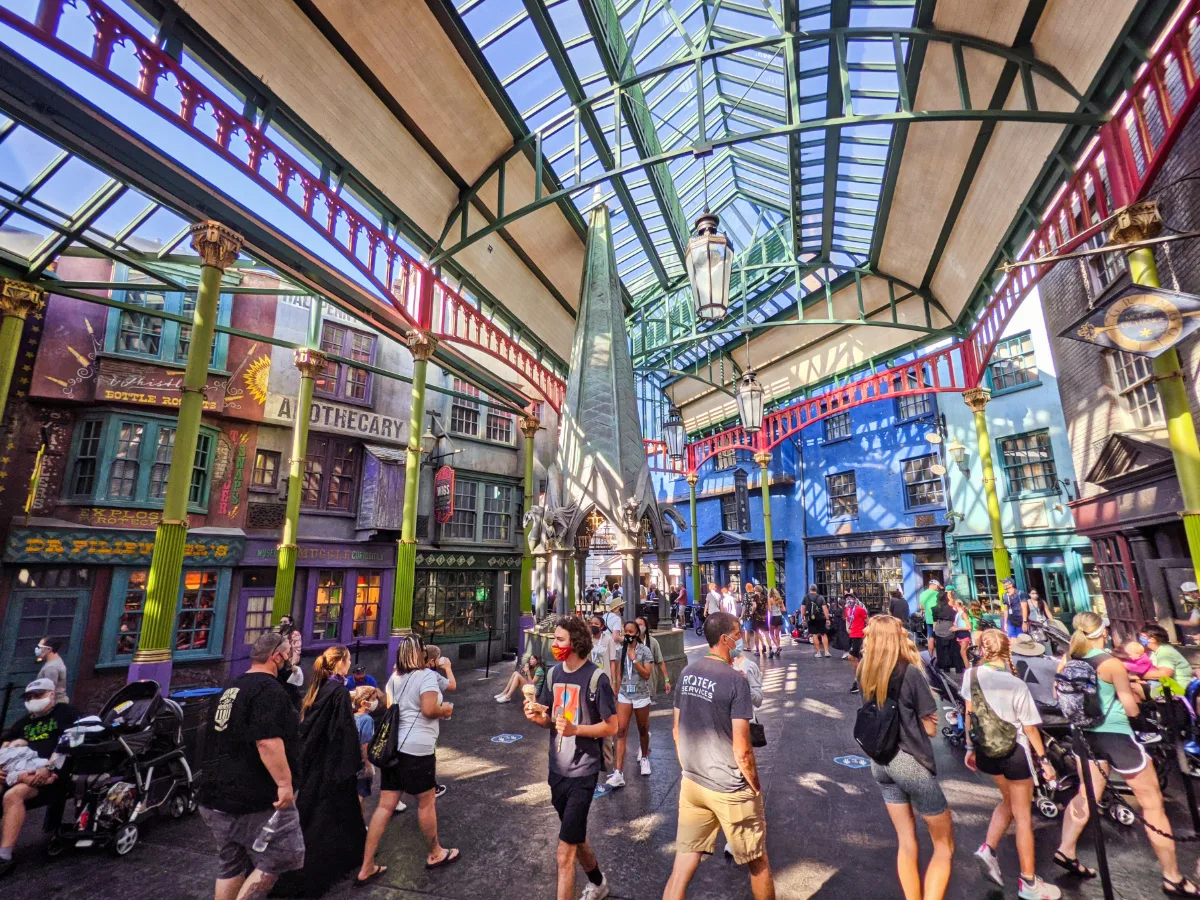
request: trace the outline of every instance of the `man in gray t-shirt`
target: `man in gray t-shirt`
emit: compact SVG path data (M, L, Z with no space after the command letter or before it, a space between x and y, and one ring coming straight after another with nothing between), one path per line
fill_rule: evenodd
M57 638L49 637L44 637L39 642L35 649L36 658L43 664L38 674L38 679L49 679L55 683L55 703L68 703L67 684L68 673L65 664L58 652L61 645Z

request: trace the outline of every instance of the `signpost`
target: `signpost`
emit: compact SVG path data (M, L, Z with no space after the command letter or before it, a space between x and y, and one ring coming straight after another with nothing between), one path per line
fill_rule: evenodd
M434 477L434 509L435 521L440 525L446 525L454 515L455 474L454 469L447 465L443 465L437 471Z
M1090 311L1085 317L1068 328L1060 336L1094 344L1103 347L1153 357L1160 356L1192 333L1200 322L1200 296L1141 285L1130 285L1118 293L1104 305Z

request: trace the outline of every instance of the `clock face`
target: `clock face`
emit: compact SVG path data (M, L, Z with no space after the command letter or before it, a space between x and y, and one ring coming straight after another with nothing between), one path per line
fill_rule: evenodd
M1123 350L1136 353L1149 353L1168 348L1178 341L1182 333L1183 319L1179 309L1165 296L1147 293L1135 293L1122 296L1105 311L1104 327L1113 341Z

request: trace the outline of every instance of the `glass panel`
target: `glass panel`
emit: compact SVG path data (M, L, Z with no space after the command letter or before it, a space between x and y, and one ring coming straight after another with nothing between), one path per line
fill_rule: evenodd
M138 462L144 429L143 424L120 422L114 460L111 465L108 492L109 497L131 499L135 497L139 466Z
M333 441L331 445L331 454L327 509L348 511L352 509L355 482L357 478L359 463L358 445L349 442Z
M252 475L252 482L253 486L274 488L277 486L278 472L281 455L277 452L258 450L256 454L254 467Z
M353 626L353 638L377 638L381 587L381 573L377 571L360 571L357 576L357 582Z
M132 654L137 647L142 625L146 589L148 584L148 569L139 569L129 573L124 598L122 615L120 617L115 649L116 654L121 655Z
M1000 442L1002 462L1007 479L1010 495L1028 491L1047 490L1052 488L1057 480L1056 471L1047 431L1038 431L1016 436Z
M476 503L478 483L464 480L455 480L455 510L453 516L442 528L442 534L444 538L475 539L476 515Z
M826 597L840 596L847 590L853 590L856 596L873 612L883 612L887 610L887 595L890 590L902 588L901 558L897 555L854 555L839 557L819 557L814 559L814 580L820 593Z
M210 642L214 639L219 646L220 636L212 635L217 597L219 573L216 569L203 570L185 569L183 575L183 590L176 633L175 650L180 651L192 650L199 651L210 649Z
M338 570L318 570L313 616L312 641L330 641L337 640L339 636L342 605L343 581L344 572Z
M99 420L87 420L81 423L81 436L72 477L72 486L71 490L74 495L91 495L95 488L95 480L103 422Z
M413 629L427 640L442 638L485 634L487 623L495 621L495 606L490 583L492 577L491 573L463 570L418 570L416 579L413 609Z
M264 633L271 630L271 615L273 607L273 592L255 593L245 597L244 637L242 642L246 645L251 645Z
M845 473L831 474L826 477L829 512L829 517L857 516L858 512L856 489L856 474L852 471Z
M902 465L903 477L905 485L907 506L911 507L943 503L943 485L941 477L932 473L932 466L938 462L936 453L925 456L904 460Z
M165 495L174 443L175 429L162 426L159 430L154 462L151 468L149 494L150 498L163 499Z
M484 513L482 529L482 539L486 541L511 542L511 529L513 488L508 486L492 485L483 485Z

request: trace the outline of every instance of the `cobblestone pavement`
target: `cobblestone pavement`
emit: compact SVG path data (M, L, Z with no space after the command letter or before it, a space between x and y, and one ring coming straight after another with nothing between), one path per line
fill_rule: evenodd
M504 665L484 684L481 671L460 673L455 717L443 725L437 770L450 789L437 805L443 844L461 848L463 860L446 870L428 874L423 867L423 848L413 809L396 817L382 844L380 860L391 867L379 886L353 892L348 881L328 896L437 900L540 900L554 895L557 822L546 785L546 734L525 722L518 703L498 705L491 698L512 667ZM761 713L770 744L759 752L768 820L768 846L780 900L900 897L894 870L894 835L869 770L851 770L835 764L833 758L857 751L850 733L858 698L849 694L850 665L836 658L816 660L805 645L785 649L782 659L763 663L767 698ZM150 820L140 845L124 860L84 850L47 861L39 816L32 817L18 848L19 868L0 884L0 897L49 897L127 900L211 897L215 861L213 844L200 818ZM631 752L626 767L628 787L594 801L589 835L616 898L647 900L660 897L671 868L679 775L671 741L669 700L659 697L651 717L653 775L640 778ZM1010 880L1004 892L983 881L972 861L998 795L985 777L969 772L939 737L936 741L942 784L954 811L958 848L949 897L959 900L1016 896L1017 857L1011 836L1001 847L999 860ZM1106 829L1117 896L1125 900L1163 896L1144 834L1109 824ZM715 857L701 865L690 895L695 898L749 898L747 875ZM1049 864L1060 826L1035 816L1040 873L1053 879L1058 871ZM1069 898L1099 898L1099 883L1078 884L1058 880ZM1193 872L1197 845L1180 845L1184 872ZM1186 810L1177 802L1171 812L1179 830L1188 833ZM1094 863L1089 830L1080 846L1085 863ZM514 744L491 743L491 737L505 733L525 736ZM919 825L923 856L929 853L928 841Z

